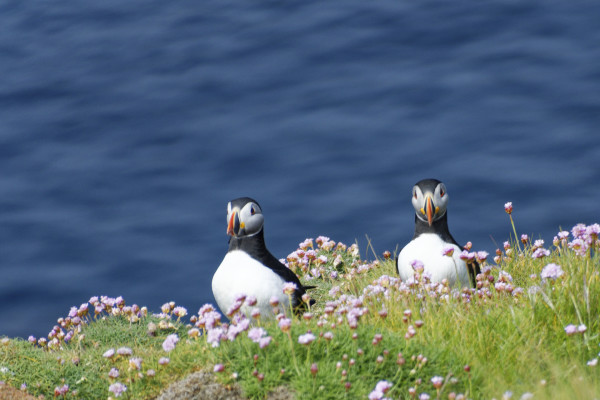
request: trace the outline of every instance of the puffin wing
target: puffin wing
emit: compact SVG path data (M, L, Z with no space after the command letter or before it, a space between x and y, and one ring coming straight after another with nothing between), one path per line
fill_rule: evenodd
M279 276L286 282L291 282L296 284L297 288L294 293L292 300L292 304L294 308L301 307L303 303L301 299L302 295L305 294L307 289L315 288L315 286L303 286L298 277L293 271L288 268L283 264L269 252L267 257L263 260L264 265L269 268ZM316 300L312 299L310 301L310 305L314 304Z

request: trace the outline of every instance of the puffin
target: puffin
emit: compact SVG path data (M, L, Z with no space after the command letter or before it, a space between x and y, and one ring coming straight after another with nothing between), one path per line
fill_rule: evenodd
M399 276L404 281L413 276L414 270L411 264L414 260L422 261L424 268L424 272L429 274L433 282L440 282L446 278L451 288L456 285L466 287L471 286L476 287L476 276L480 271L479 265L475 262L468 264L459 257L464 248L458 244L449 232L448 223L447 208L449 197L444 183L436 179L424 179L415 184L412 190L412 202L415 212L415 228L413 238L401 251L396 260L396 266ZM451 248L453 251L451 256L443 254Z
M227 235L230 236L228 251L213 276L212 287L214 297L221 312L225 314L241 295L256 297L256 303L252 308L257 307L260 311L261 317L274 317L272 304L271 299L276 297L284 312L289 314L290 302L295 314L299 314L306 310L307 306L302 297L311 286L303 286L297 275L270 253L266 246L264 238L264 218L261 207L257 201L248 197L240 197L229 202L227 208ZM285 283L293 283L296 287L291 295L284 294L283 289ZM251 311L249 307L245 305L240 309L244 314L249 315ZM314 304L314 300L310 299L310 305Z

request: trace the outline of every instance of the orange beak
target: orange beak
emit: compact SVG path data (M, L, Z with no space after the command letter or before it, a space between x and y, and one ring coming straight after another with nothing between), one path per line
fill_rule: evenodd
M235 212L233 212L229 220L227 230L227 235L229 235L233 236L234 234L234 227L237 213Z
M430 226L432 225L434 212L433 202L431 197L427 196L426 200L425 209L425 214L426 214L429 225Z

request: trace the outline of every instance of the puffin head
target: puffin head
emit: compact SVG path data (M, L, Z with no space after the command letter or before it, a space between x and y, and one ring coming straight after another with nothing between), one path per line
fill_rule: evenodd
M254 235L260 231L263 227L264 219L261 208L257 201L247 197L243 197L232 200L228 203L227 210L227 234L234 237L245 237Z
M417 217L421 220L428 223L430 227L434 221L436 221L445 215L449 198L444 183L435 179L424 179L415 184L412 191L412 204L415 210Z

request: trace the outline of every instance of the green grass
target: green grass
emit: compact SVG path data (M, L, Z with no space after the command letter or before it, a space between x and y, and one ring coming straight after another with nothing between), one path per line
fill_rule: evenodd
M579 256L564 243L552 246L550 256L540 259L532 259L532 243L513 245L487 273L484 287L476 293L439 286L435 295L426 283L421 282L410 290L397 280L393 260L384 258L367 263L360 259L355 248L325 242L315 246L316 256L327 255L327 262L312 261L308 268L290 259L291 266L305 281L311 267L319 270L322 276L309 282L318 286L311 294L317 301L310 319L294 318L289 332L283 332L274 320L258 322L272 338L271 344L262 349L243 332L233 341L221 341L219 347L212 347L202 334L198 337L187 336L191 323L147 316L131 323L127 315L86 317L86 322L69 343L59 339L53 349L38 346L21 339L4 339L0 344L0 380L18 388L25 382L30 393L53 397L56 386L69 384L69 392L63 397L88 399L107 398L109 385L117 380L128 387L120 398L147 399L156 397L166 386L197 370L212 370L215 364L224 364L224 371L215 375L223 385L239 384L248 398L264 398L268 392L281 385L290 387L299 399L366 399L381 379L394 384L385 397L408 399L426 392L433 398L447 398L451 392L475 399L501 398L509 390L516 399L529 392L537 399L559 399L592 398L600 396L600 367L589 366L588 362L598 357L600 338L600 292L599 257L593 249ZM342 306L352 310L352 302L363 294L361 308L366 310L354 328L348 322L347 313L341 313ZM542 282L538 275L549 262L562 266L564 275L554 281ZM495 289L494 285L499 279L501 269L512 276L512 293ZM132 348L132 356L102 357L105 351L124 346ZM163 340L176 332L181 340L169 354L162 349ZM586 325L587 331L569 336L564 332L568 324ZM310 331L318 338L308 345L298 344L298 337ZM444 378L443 387L436 389L430 381L435 375ZM140 371L128 361L133 356L143 360ZM326 303L337 301L336 312L325 313ZM120 377L111 380L108 375L112 367L119 369ZM153 336L148 333L148 323L158 325ZM170 358L168 365L158 365L161 356ZM365 294L365 288L376 289L377 294ZM330 341L321 336L327 332L334 334ZM373 343L375 334L381 334L381 342ZM411 328L416 332L412 338L405 336ZM148 370L155 370L155 376L148 376ZM310 372L314 363L319 370Z

